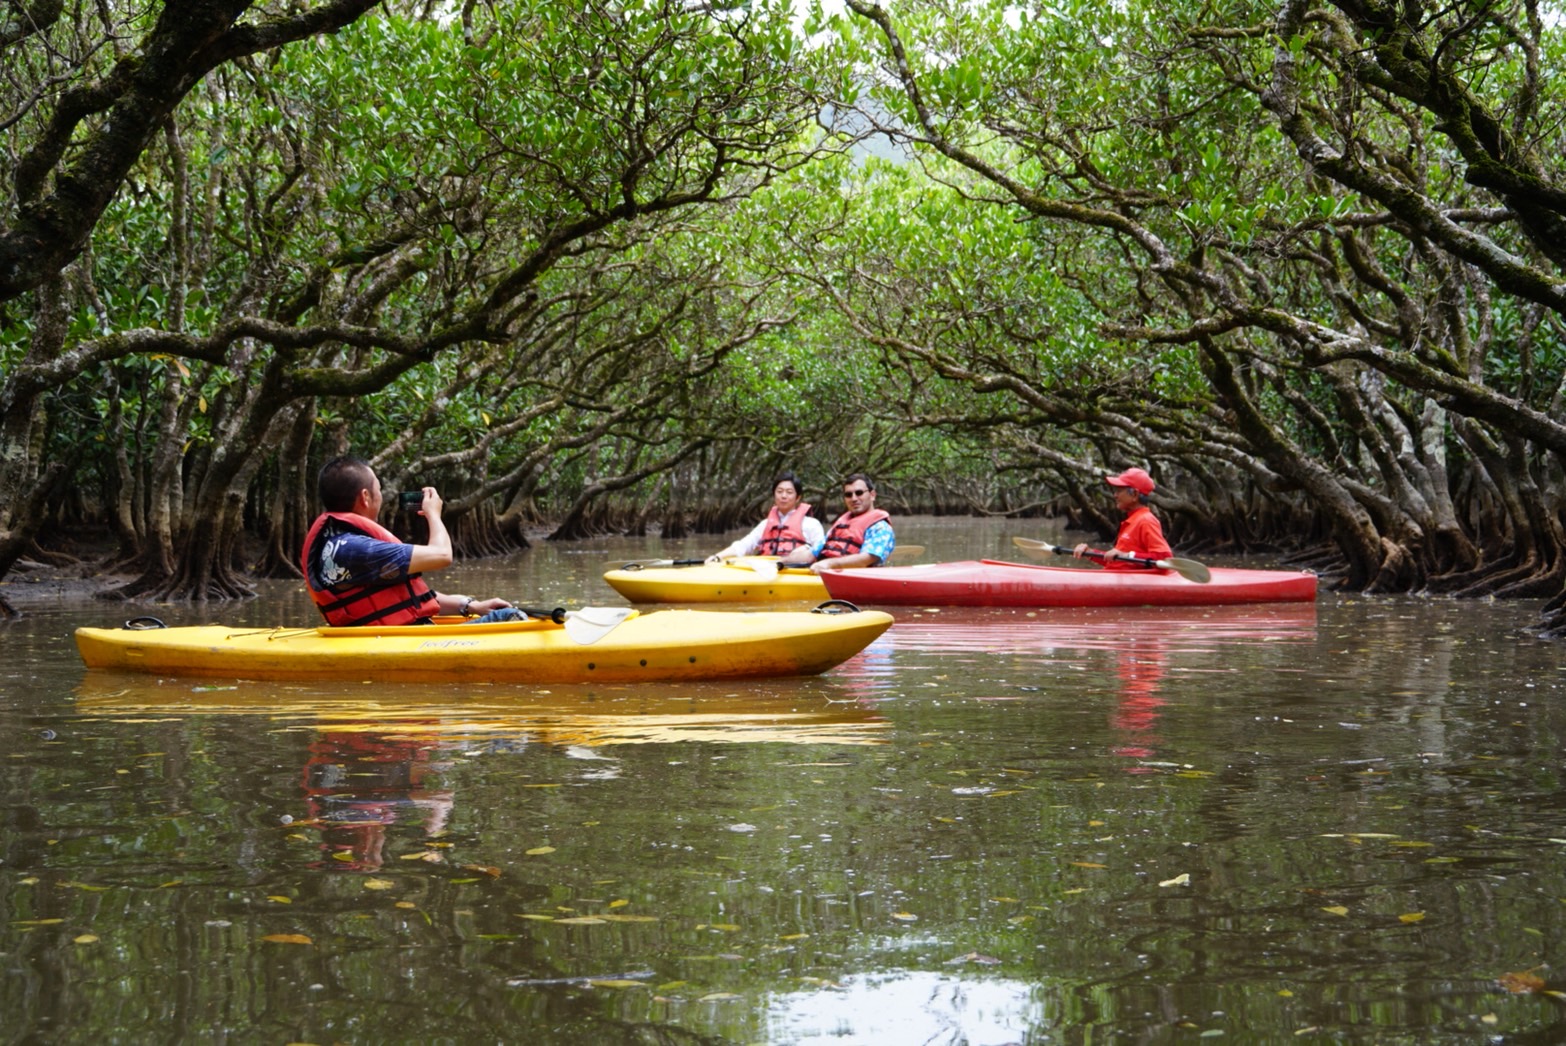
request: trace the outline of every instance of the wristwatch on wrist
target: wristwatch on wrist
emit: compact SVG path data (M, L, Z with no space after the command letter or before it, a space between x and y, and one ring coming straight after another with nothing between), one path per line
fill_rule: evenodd
M459 614L464 617L469 616L469 610L475 600L471 597L466 597L463 602L459 610Z

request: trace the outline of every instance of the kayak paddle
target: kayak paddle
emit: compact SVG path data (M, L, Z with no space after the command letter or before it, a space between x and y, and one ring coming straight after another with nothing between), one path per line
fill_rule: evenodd
M1199 562L1187 559L1173 558L1155 560L1136 557L1118 557L1144 567L1172 570L1187 580L1204 585L1211 580L1211 573L1208 567ZM1044 552L1063 555L1074 555L1074 549L1015 535L1011 540L1015 546L1028 552ZM1086 549L1083 555L1102 561L1106 554L1100 550Z
M639 611L629 608L605 607L586 607L574 611L559 607L550 609L518 607L530 618L546 620L563 625L567 636L580 645L591 645L604 637L626 620L636 615Z
M645 569L698 566L705 564L705 559L651 559L634 561L623 563L619 569L634 571Z
M895 547L891 555L890 562L895 564L919 558L927 551L924 545L900 545Z

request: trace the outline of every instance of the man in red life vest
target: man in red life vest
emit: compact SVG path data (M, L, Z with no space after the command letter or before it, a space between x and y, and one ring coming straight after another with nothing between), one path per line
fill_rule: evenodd
M468 596L435 592L422 578L422 572L440 570L453 563L452 543L441 517L443 502L434 487L424 487L421 512L428 522L428 544L404 544L376 521L383 502L380 481L364 460L346 455L326 463L318 477L318 493L325 511L317 518L306 537L302 561L307 588L329 624L343 626L417 624L435 615L482 615L474 623L510 620L523 616L504 599L476 600Z
M719 563L730 558L749 555L784 556L801 546L813 546L825 539L821 523L810 515L811 505L802 502L798 481L792 472L783 472L774 479L774 504L767 517L748 533L706 560L710 563Z
M1160 522L1147 506L1147 497L1156 487L1146 470L1131 468L1115 476L1106 476L1105 481L1112 488L1116 506L1125 516L1113 547L1102 554L1105 569L1118 570L1154 569L1126 561L1127 557L1152 560L1165 559L1173 554L1163 534ZM1075 546L1074 555L1081 559L1090 545L1084 543Z
M889 559L895 546L895 535L888 513L875 508L875 486L864 473L853 473L842 482L843 494L847 509L827 530L822 541L808 549L797 549L782 561L789 565L810 565L813 572L880 565Z

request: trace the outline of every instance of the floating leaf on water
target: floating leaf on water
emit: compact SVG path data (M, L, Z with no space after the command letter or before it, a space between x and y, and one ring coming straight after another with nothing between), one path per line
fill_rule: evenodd
M1522 994L1540 992L1545 988L1545 981L1531 971L1511 972L1503 974L1497 979L1502 988L1511 993Z
M281 904L292 904L292 898L282 895L269 895L266 899L271 902Z
M654 990L661 992L671 990L677 988L686 986L688 982L680 979L675 981L665 982L656 986Z
M1190 877L1189 873L1183 873L1167 880L1161 881L1158 885L1162 887L1184 886L1190 884Z
M801 932L781 936L779 939L783 941L788 941L805 939L811 936L810 934Z
M11 925L20 926L44 926L62 924L65 920L62 918L46 918L44 919L20 920L13 921Z
M1495 1013L1491 1012L1480 1017L1479 1020L1488 1025L1495 1025L1499 1023L1499 1017Z
M946 961L946 965L954 965L970 963L981 965L999 965L1003 960L977 952L970 952Z
M1093 862L1073 861L1068 863L1073 866L1091 869L1105 869L1109 866L1105 864Z
M891 918L897 921L910 923L917 921L919 917L915 914L903 911L892 913Z
M1428 864L1451 864L1460 862L1462 858L1448 856L1427 858L1423 863Z
M726 992L714 992L700 997L698 1001L704 1002L734 1000L742 997L734 993Z
M530 920L539 921L547 921L551 922L555 921L555 917L549 915L529 913L518 913L517 917Z
M395 902L394 906L400 909L416 909L417 907L416 903L408 901Z
M606 923L606 919L594 916L577 916L555 919L554 923L558 925L601 925Z
M364 889L378 891L392 889L395 885L394 881L378 878L370 878L365 880L364 885Z
M994 903L1021 903L1018 898L1006 896L999 896L989 898L990 901Z
M621 989L639 987L647 987L643 982L625 979L607 979L605 980L589 980L588 984L593 987Z
M261 937L263 941L274 943L289 944L310 945L314 943L311 938L302 934L271 934Z
M1277 993L1279 997L1288 998L1292 998L1294 994L1291 990L1284 988L1286 989L1280 989Z
M623 914L605 914L598 918L608 922L631 923L647 923L659 921L658 917L647 915Z
M1422 912L1403 913L1398 916L1400 921L1406 924L1416 923L1424 920L1426 914Z
M525 851L525 855L533 856L544 855L555 852L555 848L551 846L542 846L529 849Z
M708 924L707 928L724 932L735 932L740 929L740 925L731 923L716 923L712 924Z
M1395 840L1391 845L1395 847L1408 848L1432 848L1435 844L1423 841L1407 840Z
M95 934L85 933L73 938L73 943L80 944L87 944L99 942L99 937Z
M492 878L498 878L501 874L501 869L497 867L474 864L465 864L460 866L464 870L477 872Z
M1339 905L1334 906L1328 906L1320 909L1328 913L1343 917L1347 916L1349 912L1349 908Z
M630 902L626 899L617 899L609 903L608 907L610 910L628 906Z

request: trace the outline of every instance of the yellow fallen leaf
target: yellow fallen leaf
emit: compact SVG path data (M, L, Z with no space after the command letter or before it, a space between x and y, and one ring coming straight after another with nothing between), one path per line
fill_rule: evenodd
M525 851L526 855L532 856L549 854L555 852L555 848L551 846L542 846L529 849Z
M795 934L784 935L779 938L780 940L789 941L809 938L811 934L805 933L793 933Z
M1498 1015L1492 1012L1483 1015L1479 1018L1481 1022L1492 1026L1499 1023Z
M263 941L275 943L309 945L314 944L310 937L300 934L271 934L261 937Z
M608 908L614 909L626 906L630 903L627 899L617 899L609 903Z
M369 878L364 881L364 888L368 890L385 890L392 889L395 885L393 881L379 878Z
M731 923L717 923L713 924L708 924L708 928L725 932L735 932L741 929L739 925Z
M658 921L658 917L644 915L622 914L610 913L598 917L605 921L623 923L648 923Z
M1346 906L1333 906L1323 907L1322 910L1328 913L1340 916L1347 916L1349 910Z
M1406 924L1416 923L1424 920L1426 913L1419 912L1399 914L1400 921Z
M395 902L394 907L401 909L416 909L417 907L416 903L408 901L398 901L400 902Z
M555 922L555 917L541 914L519 913L518 917L530 920Z
M1277 993L1280 997L1287 998L1291 998L1295 995L1290 989L1280 989Z
M602 918L593 916L578 916L555 919L554 922L561 925L601 925L607 921Z
M918 920L918 915L904 911L892 913L891 918L901 922L913 922Z
M1106 869L1108 866L1104 864L1092 862L1073 861L1068 863L1074 866L1092 869Z
M464 870L478 872L493 878L498 878L501 874L501 869L494 866L487 866L475 864L465 864L460 866Z
M1191 876L1187 873L1183 873L1170 879L1162 881L1158 884L1161 887L1168 887L1189 885Z
M99 937L93 934L88 933L79 935L73 939L73 943L80 944L87 944L99 942Z
M13 921L12 925L21 926L42 926L62 924L65 920L62 918L47 918L45 919L23 920Z
M727 992L714 992L700 997L698 1001L704 1002L730 1000L740 998L738 994Z
M285 904L292 904L292 898L282 895L268 895L267 900L274 903Z
M626 979L608 979L604 980L591 980L587 983L593 987L621 989L639 987L645 987L644 983L638 981Z

